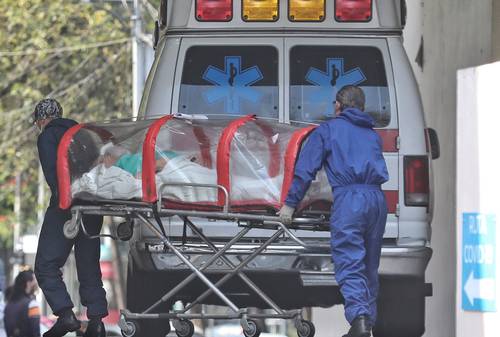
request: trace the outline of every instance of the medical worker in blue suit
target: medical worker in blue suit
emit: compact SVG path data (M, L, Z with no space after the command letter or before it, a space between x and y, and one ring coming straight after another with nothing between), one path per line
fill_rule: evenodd
M293 214L297 206L303 198L318 170L323 166L333 191L333 202L330 221L332 257L335 268L335 275L345 302L345 315L352 327L344 337L369 337L376 320L376 301L379 287L378 272L382 241L386 223L387 209L385 197L380 186L388 180L388 173L382 151L382 141L374 129L374 119L364 112L365 96L361 88L354 86L344 86L336 95L336 118L322 124L310 134L303 146L295 169L293 182L283 206L279 213L282 223L291 224Z

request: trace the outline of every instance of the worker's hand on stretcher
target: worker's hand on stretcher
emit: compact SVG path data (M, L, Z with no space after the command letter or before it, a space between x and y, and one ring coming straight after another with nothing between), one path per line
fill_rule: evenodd
M290 225L292 222L292 217L294 213L295 209L295 208L289 206L285 204L284 204L280 210L277 214L279 215L280 219L281 222L286 225Z

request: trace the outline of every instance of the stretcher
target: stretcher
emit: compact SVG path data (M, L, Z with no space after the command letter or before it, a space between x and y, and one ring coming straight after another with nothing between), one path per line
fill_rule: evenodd
M195 331L191 319L239 319L245 336L257 337L260 333L256 320L264 318L293 319L300 337L313 337L314 325L303 318L301 308L286 311L249 278L245 271L247 266L276 243L286 241L297 251L311 250L329 247L312 247L295 235L294 230L329 231L327 218L331 200L331 189L321 173L298 208L299 213L290 226L283 225L276 214L283 202L292 181L295 162L302 142L315 127L304 125L286 125L249 116L236 118L206 119L194 116L169 116L153 120L77 125L65 132L58 149L58 176L60 204L61 209L71 209L72 217L63 227L66 238L74 238L80 231L89 236L81 217L87 214L122 217L127 220L119 225L115 235L108 235L115 239L130 240L135 226L143 226L155 235L166 248L184 264L191 273L143 312L132 312L126 309L121 310L120 326L124 336L136 336L144 320L170 319L179 337L191 337ZM237 306L224 291L223 285L233 278L239 278L272 312L264 314L253 314L244 306ZM170 301L194 279L200 279L208 289L180 310L154 314L155 307ZM204 234L196 222L210 220L231 223L238 228L238 234L222 245ZM196 249L184 240L176 240L167 235L163 219L170 217L180 218L197 238ZM226 314L191 313L189 309L214 295L229 308ZM243 252L240 244L252 229L269 230L269 236L249 251ZM209 255L202 266L197 266L186 256L191 249L201 250ZM209 271L217 268L225 275L216 281L209 279ZM228 257L229 253L242 255L238 263ZM325 272L325 276L333 278L332 272Z

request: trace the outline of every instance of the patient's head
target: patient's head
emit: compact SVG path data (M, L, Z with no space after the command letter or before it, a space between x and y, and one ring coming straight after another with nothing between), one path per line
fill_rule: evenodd
M113 166L120 157L126 154L130 154L130 151L124 147L119 145L115 145L111 144L112 145L106 145L101 149L103 153L103 163L106 168Z

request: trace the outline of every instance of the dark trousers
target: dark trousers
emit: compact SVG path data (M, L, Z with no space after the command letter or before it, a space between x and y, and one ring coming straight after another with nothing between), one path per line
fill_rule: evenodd
M77 237L72 240L65 238L63 231L63 224L71 218L71 213L50 205L45 214L40 234L35 264L35 274L40 287L53 311L56 315L60 314L64 309L73 308L73 304L63 281L61 269L64 265L74 245L78 279L80 284L79 291L82 304L87 307L87 317L107 317L107 307L106 294L101 280L100 259L100 239L89 239L80 231ZM100 232L103 220L101 216L84 216L83 220L89 234L94 235Z

